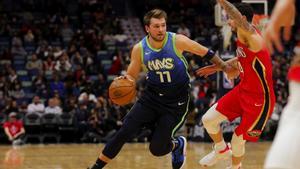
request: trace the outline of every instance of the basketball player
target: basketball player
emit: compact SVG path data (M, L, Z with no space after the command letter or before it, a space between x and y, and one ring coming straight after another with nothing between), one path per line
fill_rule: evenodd
M147 74L146 78L147 86L142 95L132 108L125 118L123 126L107 144L94 165L91 169L101 169L112 159L118 154L124 144L138 132L147 122L155 125L155 129L149 147L151 153L155 156L162 156L172 152L172 165L173 169L182 169L185 161L186 145L186 141L185 137L181 136L175 138L174 135L184 122L188 110L189 100L189 88L190 84L187 69L188 64L182 53L185 51L193 53L209 60L216 64L217 67L228 73L228 76L232 77L233 68L216 56L214 52L182 35L166 32L166 25L167 15L163 10L155 9L148 12L144 17L144 23L146 31L148 35L134 46L131 55L131 61L127 71L127 75L119 78L127 78L135 81L142 67L147 70Z
M280 121L279 127L277 131L276 136L271 147L266 159L264 169L294 169L299 168L300 162L298 156L300 153L300 135L299 131L300 115L300 106L299 102L300 92L300 53L296 53L288 74L289 84L289 88L290 94L288 103L284 109ZM282 46L279 45L280 39L280 28L284 25L284 32L290 32L291 24L293 21L295 13L295 4L294 0L278 0L276 4L275 8L272 14L270 23L266 29L265 35L265 39L270 47L274 42L277 49L282 50ZM290 33L288 33L284 36L287 41L290 37Z
M212 139L214 143L212 152L202 158L199 162L202 166L213 166L219 160L228 158L232 158L231 166L228 168L237 169L241 168L241 164L245 151L245 145L246 141L257 141L259 138L265 125L273 110L275 99L273 88L272 75L272 68L271 57L259 32L251 23L253 16L253 10L249 4L241 3L234 5L225 0L217 0L224 9L229 17L229 24L232 28L232 30L237 32L237 56L227 62L238 69L239 67L241 81L237 86L224 96L206 112L202 119L204 126ZM238 117L241 117L241 121L239 125L234 131L231 142L231 147L225 143L220 127L220 123L226 120L231 121ZM206 76L219 70L214 66L208 66L197 71L197 74L201 76Z

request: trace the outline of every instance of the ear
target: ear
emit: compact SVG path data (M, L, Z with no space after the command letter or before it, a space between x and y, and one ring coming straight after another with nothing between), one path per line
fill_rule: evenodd
M149 29L150 29L148 25L145 25L145 29L147 33L149 33Z
M247 17L244 15L242 15L243 20L248 22Z

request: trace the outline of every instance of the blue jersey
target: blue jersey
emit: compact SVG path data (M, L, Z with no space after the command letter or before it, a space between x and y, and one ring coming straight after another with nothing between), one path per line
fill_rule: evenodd
M187 61L182 54L177 51L175 44L175 33L167 32L164 41L162 49L155 49L151 47L148 40L148 36L144 37L140 42L141 47L142 51L142 62L145 69L146 67L147 74L146 79L148 84L152 86L166 88L173 88L177 86L181 86L189 84L189 76L187 71L188 65Z

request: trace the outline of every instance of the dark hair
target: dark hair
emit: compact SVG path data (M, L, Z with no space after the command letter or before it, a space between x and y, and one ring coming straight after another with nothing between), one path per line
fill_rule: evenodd
M148 25L149 26L151 18L156 18L158 19L165 18L166 21L167 19L167 15L165 11L160 9L154 9L150 11L145 14L143 19L144 25Z
M254 11L250 4L246 3L235 3L234 6L239 10L242 15L246 16L247 20L247 21L251 23L253 18L254 12Z

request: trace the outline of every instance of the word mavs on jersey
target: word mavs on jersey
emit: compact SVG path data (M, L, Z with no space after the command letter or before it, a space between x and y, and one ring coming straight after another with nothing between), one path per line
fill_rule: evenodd
M172 70L174 67L174 59L172 58L162 58L162 60L158 59L150 60L148 60L147 65L149 70L153 71L162 70L162 69L165 70Z

